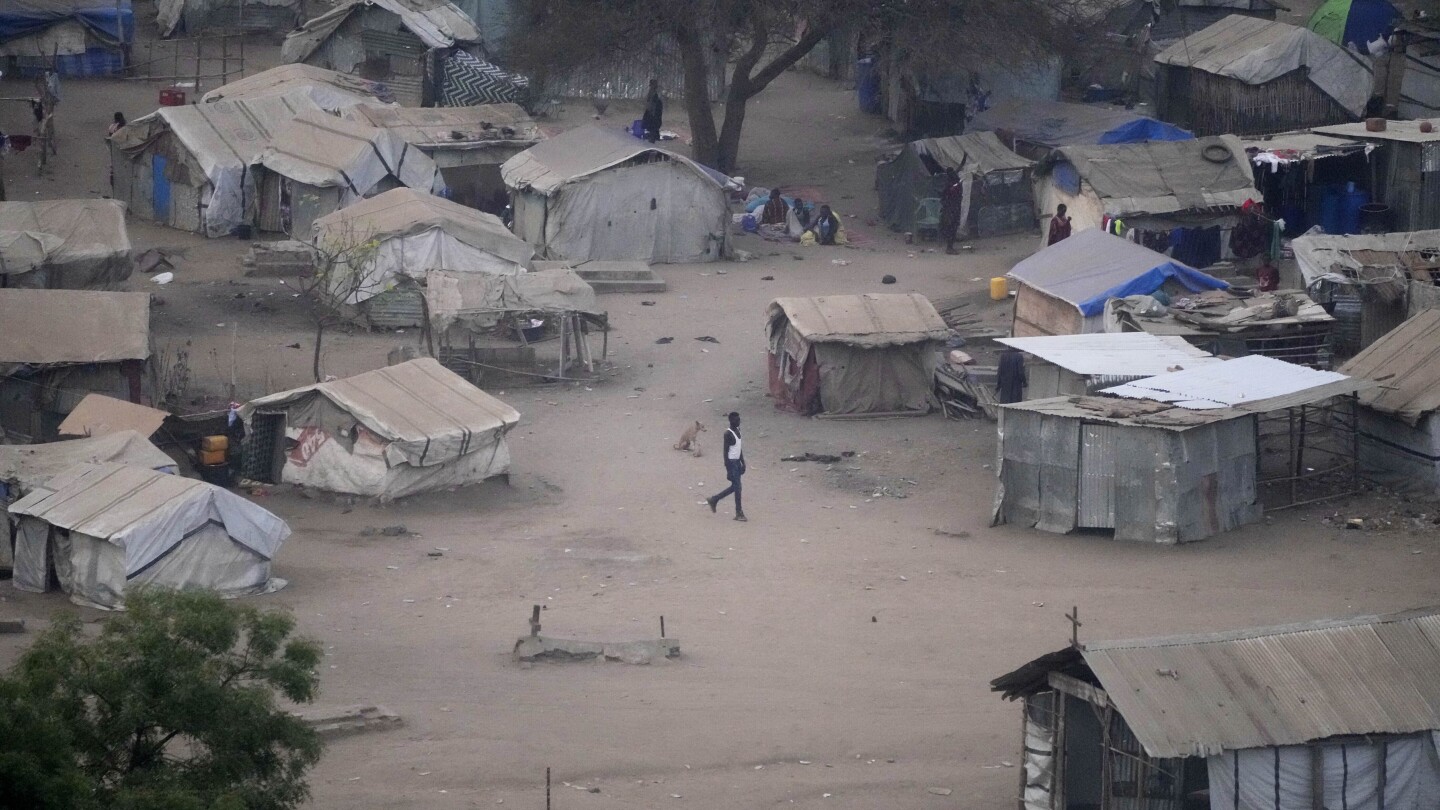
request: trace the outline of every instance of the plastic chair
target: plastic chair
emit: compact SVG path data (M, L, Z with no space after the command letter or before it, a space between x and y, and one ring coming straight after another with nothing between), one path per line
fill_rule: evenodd
M918 201L914 216L915 220L914 230L917 237L922 239L927 231L933 234L935 238L939 239L939 228L941 212L941 200L937 198L924 198Z

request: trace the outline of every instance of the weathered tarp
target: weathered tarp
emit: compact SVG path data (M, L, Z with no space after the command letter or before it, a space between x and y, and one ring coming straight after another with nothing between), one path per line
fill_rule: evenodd
M1126 216L1142 212L1152 216L1191 210L1224 207L1238 207L1259 196L1247 154L1236 136L1226 135L1184 141L1096 146L1069 146L1059 148L1042 161L1037 171L1048 171L1057 186L1066 184L1065 173L1071 171L1088 186L1081 191L1094 194L1103 206L1104 213L1114 216Z
M395 133L406 142L432 153L439 152L509 148L527 148L544 139L544 135L533 119L517 104L508 103L452 107L420 108L392 106L381 107L369 104L360 105L347 110L346 116Z
M351 284L346 270L338 270L335 285L347 294L346 304L363 302L393 287L402 277L421 282L428 272L438 270L469 274L517 275L524 272L534 255L532 246L515 236L494 216L415 189L396 188L323 217L315 222L314 243L323 255L338 256L342 264L348 264L351 248L373 240L376 250L359 269L367 276L363 282Z
M243 99L282 95L297 91L307 94L320 107L327 110L338 110L361 104L394 104L394 96L385 84L302 63L281 65L231 82L208 92L201 98L205 103L226 99Z
M1261 85L1303 68L1309 81L1354 116L1362 115L1372 90L1373 79L1366 60L1310 30L1280 22L1239 15L1231 16L1175 43L1155 57L1156 63L1193 69L1234 79L1249 85Z
M432 325L438 333L457 323L476 329L483 329L499 321L506 312L573 312L601 314L593 288L571 269L554 268L504 276L481 273L459 273L448 271L432 271L425 275L425 298Z
M72 47L58 51L62 56L85 52L85 38L92 38L98 42L113 45L127 44L133 40L134 32L133 13L130 0L14 0L8 0L0 6L0 55L36 56L36 52L12 53L2 47L7 43L39 34L50 28L68 23L79 24L84 34L78 49ZM54 55L50 49L41 52L47 57ZM62 44L65 38L55 40L56 45Z
M91 438L80 438L48 443L23 445L0 445L0 483L11 488L8 493L11 497L22 496L45 484L52 478L78 464L109 462L165 472L175 472L176 462L142 435L132 430L125 430Z
M21 519L15 557L15 586L27 590L46 590L47 564L52 562L63 586L77 603L110 608L122 606L125 589L137 585L209 589L231 596L271 590L270 561L290 531L284 520L228 491L203 482L140 467L101 463L72 466L10 506L10 514Z
M975 132L986 130L1000 132L1012 138L1051 148L1069 145L1185 140L1194 138L1189 132L1114 105L1092 105L1043 100L998 98L992 100L989 107L975 115L967 125L968 131Z
M133 265L124 204L114 200L82 200L77 199L33 202L0 202L0 275L5 277L4 287L66 289L115 289L131 275Z
M302 62L308 57L356 11L362 7L374 6L395 14L403 27L413 33L429 48L448 48L460 44L481 43L482 36L472 20L447 0L351 0L334 9L307 21L301 28L287 36L282 47L282 58L287 62Z
M1074 305L1086 317L1099 316L1108 299L1152 293L1172 278L1194 292L1211 289L1229 289L1227 283L1142 246L1096 229L1078 232L1066 239L1046 247L1014 266L1007 275L1049 295Z
M253 219L256 199L254 177L249 167L271 139L303 111L320 109L305 91L293 91L283 95L218 101L196 105L163 107L119 130L111 139L112 146L132 161L149 160L149 150L166 134L172 135L184 150L168 156L179 165L168 170L176 176L187 175L190 186L208 186L202 197L201 231L211 237L224 236Z
M1411 268L1427 266L1430 262L1424 256L1440 250L1440 230L1351 235L1314 234L1297 237L1293 243L1295 258L1307 287L1322 280L1351 285L1364 274L1364 281L1378 281L1389 275L1401 280L1410 277Z
M304 110L273 138L256 159L256 163L277 174L303 184L323 188L332 187L340 189L339 206L343 208L372 193L381 182L391 178L410 188L429 194L439 194L446 186L434 161L421 150L413 148L392 132L343 119L319 110Z
M13 365L72 365L147 359L150 354L150 296L146 293L13 289L0 290L0 372Z
M156 13L157 23L162 37L168 37L176 33L177 29L184 27L190 35L202 34L200 27L216 9L243 5L257 8L250 9L251 17L269 20L276 19L273 13L262 16L262 12L271 9L282 9L289 12L289 24L282 31L294 26L303 10L303 0L156 0Z
M1005 148L992 132L978 132L957 136L919 140L906 144L894 158L876 167L876 187L881 217L895 229L913 230L917 207L922 199L939 197L944 185L944 169L954 169L961 174L964 190L962 224L967 224L974 201L976 181L994 172L1015 172L1021 174L1017 181L1024 181L1023 175L1034 163Z
M287 438L295 441L282 469L282 480L328 490L390 499L432 489L468 484L508 472L510 457L505 435L518 422L520 414L505 403L485 393L428 357L346 378L282 392L251 401L242 407L241 415L249 424L257 414L285 413Z
M772 326L779 321L787 322L802 338L811 343L837 343L865 347L881 347L948 339L953 333L928 299L918 293L822 296L810 298L777 298L768 306L767 320Z

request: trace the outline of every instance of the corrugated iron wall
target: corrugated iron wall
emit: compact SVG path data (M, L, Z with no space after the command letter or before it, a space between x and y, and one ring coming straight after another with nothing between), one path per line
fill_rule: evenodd
M627 99L638 100L646 98L651 78L658 80L661 94L671 103L677 103L684 95L684 75L677 44L669 36L657 36L649 48L629 54L618 54L611 58L545 77L542 94L559 97ZM724 95L728 74L724 56L717 54L711 61L709 94L712 101L719 100Z

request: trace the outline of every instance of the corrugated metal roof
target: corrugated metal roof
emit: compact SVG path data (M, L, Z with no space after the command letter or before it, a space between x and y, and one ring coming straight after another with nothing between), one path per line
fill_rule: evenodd
M1143 332L1126 332L1011 338L997 338L996 342L1021 350L1074 373L1087 376L1118 376L1141 377L1166 373L1178 367L1187 368L1203 364L1223 362L1219 358L1194 346L1177 336L1158 336Z
M685 164L720 189L720 184L704 167L688 158L636 138L620 130L587 125L569 131L540 143L506 161L501 167L502 178L509 188L522 190L529 189L546 196L552 195L565 184L646 155L651 155Z
M1376 382L1377 386L1360 394L1360 402L1381 412L1394 414L1414 426L1427 414L1440 409L1440 310L1431 309L1420 313L1385 335L1358 354L1341 368L1344 373Z
M1385 130L1376 132L1368 130L1363 122L1319 127L1314 128L1314 132L1352 139L1392 141L1415 143L1429 143L1440 142L1440 129L1435 129L1428 133L1419 131L1420 121L1409 121L1387 120Z
M227 98L250 98L279 95L298 90L307 94L318 104L327 109L335 109L368 102L390 103L394 101L393 95L385 84L302 63L280 65L231 82L208 92L201 98L205 102L212 102Z
M913 294L848 295L774 299L767 310L767 322L773 324L782 317L805 339L813 343L831 342L870 347L888 346L947 339L953 333L926 297Z
M1260 196L1256 190L1249 158L1239 140L1232 134L1190 140L1060 147L1041 163L1044 167L1063 160L1070 162L1104 204L1105 213L1117 216L1144 214L1154 215L1220 207L1237 207ZM1229 153L1228 159L1215 163L1206 156L1210 147L1220 147Z
M1334 396L1354 393L1372 386L1370 382L1335 372L1316 370L1261 355L1252 355L1223 362L1165 374L1106 389L1102 393L1133 399L1146 399L1172 403L1181 408L1196 410L1231 408L1253 413L1261 413L1284 408L1312 404Z
M482 35L472 20L449 0L349 0L341 5L305 22L302 27L287 35L282 47L282 58L288 62L303 62L357 9L375 6L396 15L403 27L415 35L429 48L447 48L462 44L473 44L482 42Z
M1107 407L1119 400L1095 397L1060 396L1000 405L1000 409L1031 412L1045 415L1113 424L1147 427L1177 432L1232 419L1252 417L1250 413L1229 409L1194 411L1151 403L1160 407L1152 409L1142 409L1126 414L1123 409L1114 409Z
M1221 751L1298 744L1339 735L1398 734L1440 729L1440 684L1434 676L1440 669L1440 614L1434 608L1401 614L1323 621L1216 634L1087 644L1082 654L1085 661L1148 754L1155 757L1209 756Z
M1313 158L1322 158L1353 155L1358 151L1374 149L1374 145L1368 145L1358 140L1316 134L1308 131L1294 131L1259 137L1241 139L1241 144L1247 151L1253 149L1263 152L1278 152L1293 153L1295 159Z
M0 289L0 363L23 363L40 365L100 363L144 359L150 356L150 335L149 331L150 297L148 293L82 291L75 290Z

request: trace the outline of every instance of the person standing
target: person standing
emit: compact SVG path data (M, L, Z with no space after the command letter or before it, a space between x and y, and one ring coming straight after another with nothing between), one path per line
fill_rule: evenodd
M645 107L642 116L642 127L645 140L651 143L656 143L660 138L664 104L658 88L658 80L651 78Z
M1067 205L1059 204L1050 222L1049 231L1047 241L1047 246L1052 245L1067 238L1071 235L1071 220L1067 213Z
M1022 350L1007 347L1000 355L997 370L997 399L999 403L1005 404L1023 401L1025 388L1028 382L1028 377L1025 368Z
M955 246L960 223L961 213L963 206L963 186L958 172L953 168L947 168L945 172L944 188L941 193L941 207L939 223L940 236L945 241L947 254L953 255L957 253Z
M738 412L730 412L728 416L729 426L723 437L723 456L727 478L731 485L713 497L706 498L712 513L716 511L719 502L733 493L735 505L735 513L734 520L743 522L747 521L742 504L742 477L746 470L743 452L743 445L739 430L741 420Z

